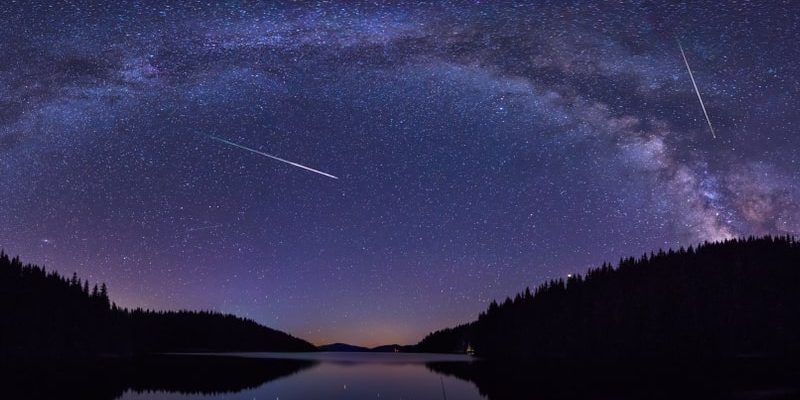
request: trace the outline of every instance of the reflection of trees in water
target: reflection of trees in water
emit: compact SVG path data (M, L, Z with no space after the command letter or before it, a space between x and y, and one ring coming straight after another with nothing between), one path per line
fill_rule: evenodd
M162 391L189 394L215 394L236 392L257 387L276 379L288 376L316 365L315 361L262 359L219 356L203 356L159 355L130 360L105 361L101 363L40 367L3 373L5 384L0 390L0 398L83 399L110 400L120 397L127 390L142 392Z
M713 365L627 365L572 365L549 365L545 366L510 364L482 361L468 363L446 362L430 362L425 365L431 371L473 383L481 394L490 400L523 399L584 399L588 400L617 399L655 399L696 398L732 399L753 398L783 399L796 398L800 393L799 374L796 365L788 365L782 362L752 361L753 360Z

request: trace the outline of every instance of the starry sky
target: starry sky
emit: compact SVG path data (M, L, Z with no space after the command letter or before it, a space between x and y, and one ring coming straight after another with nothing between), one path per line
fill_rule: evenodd
M0 5L0 248L51 269L108 283L112 300L125 307L210 309L238 314L320 344L339 341L363 345L416 342L429 331L474 319L491 301L558 277L630 255L741 235L800 233L800 10L794 1L666 2L343 2L147 1L55 2L5 0ZM333 179L215 140L210 135L338 176ZM684 49L717 136L713 139L679 49Z

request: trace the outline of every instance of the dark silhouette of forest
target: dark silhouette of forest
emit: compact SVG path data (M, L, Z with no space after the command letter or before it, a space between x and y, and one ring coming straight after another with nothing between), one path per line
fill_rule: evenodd
M105 284L91 286L74 275L69 279L34 265L25 265L17 258L12 259L0 251L0 364L11 361L36 363L45 360L75 361L79 359L89 359L104 355L127 356L157 352L265 351L312 351L316 349L312 344L279 331L262 326L251 320L213 312L130 310L118 307L110 301Z
M795 360L800 353L800 243L793 237L767 237L703 243L699 246L646 254L638 258L621 259L616 268L607 263L582 275L553 280L542 285L533 292L527 290L498 304L494 302L472 323L430 334L417 345L417 350L429 352L464 352L467 346L473 347L476 354L486 359L552 361L570 364L659 360L681 360L688 361L753 358L781 358Z

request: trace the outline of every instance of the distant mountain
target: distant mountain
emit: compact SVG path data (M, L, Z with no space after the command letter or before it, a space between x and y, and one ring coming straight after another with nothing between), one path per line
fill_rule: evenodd
M416 347L422 352L464 352L470 345L478 355L488 359L560 360L569 362L656 359L700 360L739 357L800 357L800 243L793 237L768 237L705 243L695 248L661 251L636 258L622 259L616 267L604 264L582 276L577 274L545 283L532 293L528 290L499 304L493 301L475 322L429 334Z
M157 312L138 309L132 310L121 308L110 302L105 285L95 286L90 290L88 281L81 281L75 274L69 279L34 265L23 265L18 258L11 259L0 250L0 355L0 363L18 360L70 359L102 355L131 355L157 352L285 351L316 351L315 347L306 341L261 325L251 320L213 312L175 311Z
M334 344L323 345L318 347L318 351L341 352L412 352L415 350L415 346L392 344L379 346L372 348L358 346L342 343L332 343Z
M367 352L371 351L369 348L358 346L342 343L334 343L332 344L318 346L318 351L335 352Z
M378 346L371 349L372 352L415 352L417 348L413 345L406 345L393 344L389 345Z

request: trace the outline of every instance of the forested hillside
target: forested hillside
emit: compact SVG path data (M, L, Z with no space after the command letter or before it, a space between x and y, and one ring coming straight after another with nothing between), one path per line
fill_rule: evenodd
M129 310L118 307L110 301L105 285L93 286L74 275L69 279L34 265L25 265L17 258L12 259L0 251L0 360L74 359L102 355L130 355L154 352L207 351L312 351L316 348L307 342L284 333L235 316L201 311L156 312L138 309Z
M488 358L583 360L615 360L641 358L670 358L693 359L728 357L788 357L800 354L800 243L793 237L763 237L702 244L696 248L662 251L621 260L616 267L606 264L582 274L544 283L532 293L528 290L499 304L494 302L473 323L432 333L417 345L424 351L463 351L468 344L475 348L476 354Z

